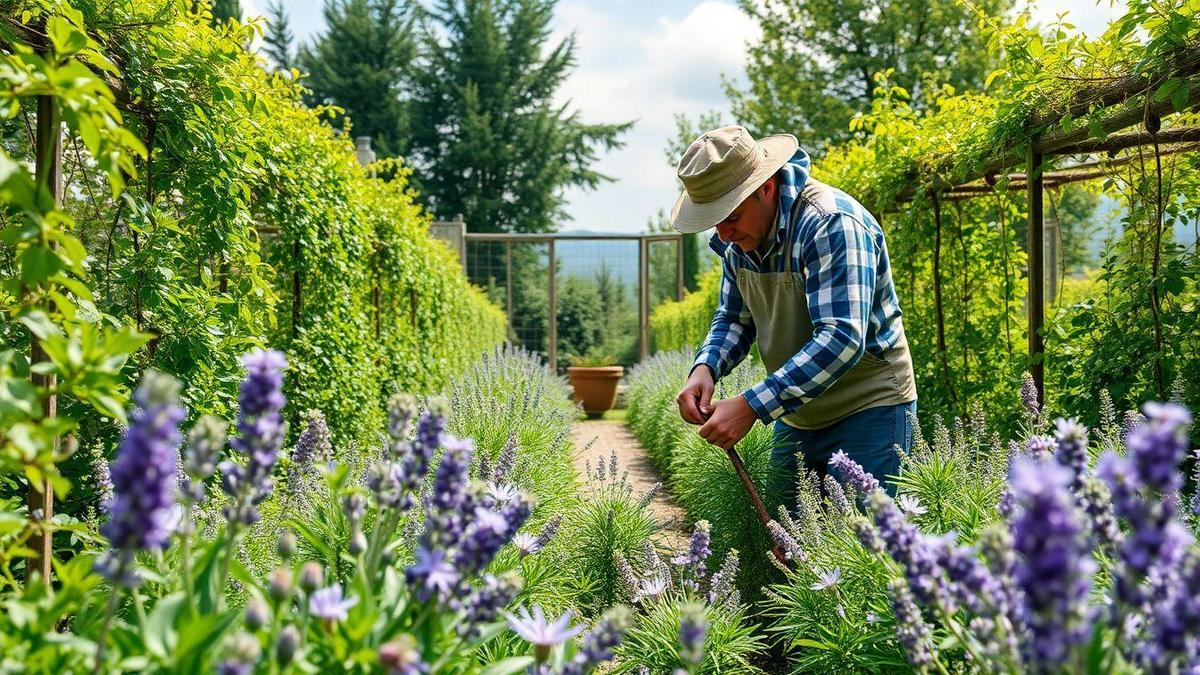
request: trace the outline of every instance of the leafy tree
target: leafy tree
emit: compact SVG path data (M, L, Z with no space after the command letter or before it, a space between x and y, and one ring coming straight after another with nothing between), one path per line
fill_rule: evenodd
M701 114L694 120L683 114L675 114L676 135L668 140L665 152L667 162L673 170L677 167L679 160L693 140L706 131L726 125L721 113L714 111ZM700 273L707 267L702 257L703 252L707 250L705 243L710 233L703 232L683 235L684 247L684 287L691 291L697 290ZM665 226L664 231L670 231L670 226L663 214L659 214L659 219ZM683 188L677 181L677 187Z
M334 122L344 130L351 123L354 135L371 135L374 149L380 157L392 157L402 154L407 133L402 95L409 66L415 54L413 28L417 5L410 0L327 0L324 9L326 31L311 45L302 46L297 56L299 67L308 73L308 87L312 90L307 100L311 105L329 103L345 109L346 118Z
M242 9L240 0L212 0L212 24L215 26L230 20L235 20L240 21L242 17Z
M1088 267L1095 263L1094 257L1089 248L1089 244L1097 232L1092 217L1099 203L1099 195L1078 185L1068 185L1056 195L1052 195L1052 204L1058 219L1061 238L1062 265L1065 270L1070 271Z
M587 124L577 114L553 102L554 95L574 64L575 41L573 35L554 45L547 45L555 0L439 0L422 32L423 55L412 77L412 141L409 159L416 168L414 180L431 210L443 219L461 213L473 231L541 232L554 230L565 214L563 192L566 187L594 187L610 178L590 168L599 150L620 147L619 135L632 124Z
M605 321L604 308L595 283L591 280L568 274L563 280L558 292L557 321L558 353L563 362L568 354L581 356L590 353L603 342Z
M274 0L268 4L268 26L263 38L265 52L277 69L287 70L295 65L295 59L293 55L294 36L290 28L288 16L280 0Z
M947 83L957 88L981 89L997 62L988 50L987 37L978 26L975 10L963 3L934 0L741 0L739 5L761 25L763 40L750 48L746 72L749 81L744 90L729 82L726 87L733 104L734 118L760 133L788 132L799 136L802 146L813 149L851 137L848 122L855 113L868 110L875 85L874 73L894 67L893 83L907 89L918 102L928 82ZM1011 5L1011 0L980 0L973 4L991 16L1001 16Z

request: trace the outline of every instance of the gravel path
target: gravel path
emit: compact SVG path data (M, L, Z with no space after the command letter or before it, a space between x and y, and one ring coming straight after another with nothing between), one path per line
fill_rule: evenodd
M574 460L581 475L585 475L585 467L589 461L594 470L601 457L607 462L611 452L615 450L621 470L628 470L634 496L641 497L654 483L662 481L664 486L650 503L650 509L660 525L659 544L672 551L682 550L688 538L686 512L676 504L665 482L661 478L645 450L623 422L611 420L585 420L576 422L573 430L576 448Z

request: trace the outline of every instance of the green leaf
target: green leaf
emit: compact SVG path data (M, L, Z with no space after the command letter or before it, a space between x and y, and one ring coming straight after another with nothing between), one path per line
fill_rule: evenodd
M23 251L21 255L21 277L24 284L34 285L52 276L62 270L64 266L61 259L55 252L44 246L31 246Z
M186 601L185 595L181 592L176 592L159 600L146 621L144 640L147 650L152 654L162 659L167 658L175 641L175 632L174 627L177 618Z
M60 16L53 16L46 21L46 32L53 45L57 57L68 57L78 52L87 46L87 36L65 19Z
M493 663L483 670L480 675L510 675L524 670L530 665L536 662L532 656L521 656L519 657L512 657Z

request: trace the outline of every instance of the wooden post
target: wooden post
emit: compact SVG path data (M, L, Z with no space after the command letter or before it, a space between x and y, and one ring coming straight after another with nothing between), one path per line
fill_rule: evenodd
M59 208L62 202L61 127L56 100L50 96L38 96L37 100L36 157L36 176L39 189L49 189L53 196L55 208ZM53 557L52 536L36 534L29 539L28 544L34 555L28 559L26 577L31 580L36 572L48 583L51 578ZM53 489L47 479L40 484L31 483L28 488L27 507L31 516L36 511L41 511L41 519L48 520L54 515ZM46 360L47 356L36 336L31 336L30 363L37 364ZM56 386L56 376L32 373L31 378L33 385L40 388L52 388ZM42 401L42 414L46 419L57 415L56 395L51 394ZM55 437L53 451L57 455L58 450L58 439Z
M648 293L648 243L644 236L638 239L638 275L639 325L639 360L644 360L649 356L648 319L649 300Z
M557 300L556 277L556 262L555 241L552 237L548 242L548 317L547 356L549 366L552 372L557 372Z
M684 249L687 240L685 235L680 234L676 240L677 248L677 254L676 297L677 301L683 299L684 291L684 264L685 258L684 253Z
M1037 139L1031 139L1027 157L1027 212L1028 224L1027 231L1028 247L1027 251L1028 267L1028 339L1029 367L1040 401L1045 402L1044 389L1044 348L1042 334L1044 322L1044 210L1044 187L1041 166L1044 156L1035 149Z
M510 342L516 342L516 337L513 310L513 290L512 267L512 241L508 239L505 243L506 251L506 298L508 330Z

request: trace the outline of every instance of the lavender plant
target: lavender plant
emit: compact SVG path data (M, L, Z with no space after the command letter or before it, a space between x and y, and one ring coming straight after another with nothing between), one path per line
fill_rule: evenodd
M179 383L151 371L134 396L137 404L111 472L113 495L103 528L108 550L101 556L81 555L60 568L64 586L73 590L61 598L81 619L72 639L40 648L44 658L63 658L74 652L83 668L104 672L125 668L189 672L475 672L495 660L491 672L589 672L611 658L630 620L617 609L595 624L583 620L577 629L551 622L532 627L541 610L526 615L514 635L502 612L542 579L528 573L565 521L555 517L525 531L534 500L509 482L486 484L470 479L475 443L446 433L447 403L431 400L413 426L404 419L410 409L405 399L394 400L388 450L358 479L346 464L315 464L334 506L320 513L350 533L346 538L328 538L304 509L291 522L304 547L290 529L280 532L272 570L258 577L246 565L242 545L262 505L273 503L282 427L283 357L270 351L247 354L233 458L220 463L224 491L210 495L203 489L224 447L222 424L207 418L195 423L184 453L182 477L176 459L185 412L178 403ZM215 534L180 525L183 507L202 507L220 515ZM423 528L410 540L401 525L419 516ZM518 564L510 571L493 569L501 553ZM113 591L97 589L101 578L88 572L93 563ZM321 563L306 558L309 552L322 550ZM524 646L517 634L537 639ZM517 553L515 542L524 542L525 555ZM582 640L567 640L590 627Z
M899 519L894 501L877 489L867 502L875 526L858 530L865 550L871 551L889 572L889 592L895 612L896 638L914 670L948 672L963 662L987 672L1108 672L1138 668L1147 672L1185 672L1196 663L1200 632L1194 577L1200 552L1178 515L1180 467L1186 451L1190 414L1178 404L1147 403L1146 420L1127 433L1128 454L1123 457L1111 451L1101 458L1097 473L1111 491L1115 515L1128 532L1115 546L1115 562L1106 577L1095 574L1107 559L1104 547L1094 543L1114 541L1113 520L1096 516L1096 487L1085 461L1086 429L1059 419L1056 454L1015 458L1008 480L1013 510L984 533L978 546L960 545L953 534L935 539ZM939 649L935 633L948 634L957 648Z

